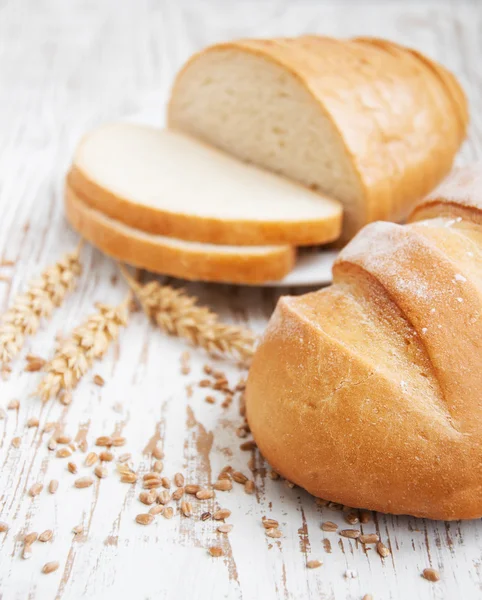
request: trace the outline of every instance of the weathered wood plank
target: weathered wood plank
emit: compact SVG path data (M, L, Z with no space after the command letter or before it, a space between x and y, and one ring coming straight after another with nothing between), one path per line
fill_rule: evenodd
M57 420L76 440L87 439L91 448L96 436L121 432L128 440L122 451L131 451L136 468L147 471L151 461L144 448L159 435L164 444L166 474L183 472L189 482L209 483L227 463L249 475L250 452L241 452L235 431L240 422L236 404L227 409L205 403L205 390L196 386L207 358L199 351L191 352L191 374L181 377L179 359L186 345L155 330L136 312L118 344L94 370L107 380L104 388L94 386L90 375L79 387L70 407L53 402L43 406L31 395L40 376L23 372L23 356L19 359L9 380L1 383L0 405L7 415L0 423L0 520L10 523L10 532L0 535L0 598L18 598L212 598L360 598L368 592L378 599L473 598L481 596L481 523L443 523L375 514L362 531L377 532L393 554L383 561L374 550L320 529L321 520L332 520L344 526L343 514L319 507L308 494L269 478L263 460L255 454L255 495L246 495L237 483L234 490L194 505L196 513L220 506L229 508L234 529L228 538L216 533L216 522L188 520L177 514L171 521L160 517L146 529L134 522L135 515L145 510L132 486L120 483L114 472L88 489L75 489L64 459L55 458L46 448L49 436L25 425L29 417L37 416L42 424ZM232 37L317 32L343 36L359 34L386 36L414 46L445 63L461 77L472 103L471 135L460 156L461 162L479 157L482 149L481 83L479 66L482 11L476 2L290 2L283 0L260 2L153 2L148 0L102 1L20 0L0 4L0 260L14 260L15 266L0 266L0 301L3 308L28 279L76 245L77 237L67 228L62 211L62 180L75 145L84 131L97 123L159 107L159 123L173 73L188 55L208 43ZM118 303L127 291L112 262L90 248L83 249L84 272L76 291L25 349L46 357L52 355L55 332L68 332L93 310L94 301ZM245 322L261 333L281 290L190 284L186 287L228 319ZM35 543L31 560L21 560L21 534L51 528L55 532L52 543ZM61 482L56 496L44 491L33 500L25 493L35 481L47 484L54 477ZM263 515L277 519L284 536L278 540L267 538L261 525ZM421 570L430 565L441 570L442 581L434 585L420 578ZM48 576L40 573L43 563L58 559L60 570ZM240 374L232 364L218 363L234 384ZM221 544L225 557L209 558L206 547ZM305 568L307 559L321 559L324 565L315 571ZM5 410L11 398L20 398L20 411ZM89 473L82 465L84 454L74 453L81 475ZM14 436L23 438L19 449L10 446ZM75 536L71 529L81 523L85 533ZM188 399L185 387L191 382L195 393Z

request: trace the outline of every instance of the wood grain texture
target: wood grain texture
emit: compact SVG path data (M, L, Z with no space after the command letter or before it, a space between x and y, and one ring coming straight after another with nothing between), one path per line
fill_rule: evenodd
M133 520L145 508L137 500L138 489L120 482L114 474L86 489L75 489L64 459L55 458L45 447L49 436L25 425L29 417L38 417L41 424L55 420L78 441L86 439L91 450L96 436L123 432L135 466L143 472L150 467L149 448L160 438L165 450L165 474L184 473L189 482L209 483L227 463L249 475L249 452L241 452L235 430L240 423L236 405L226 409L204 402L205 390L197 387L206 359L202 352L191 351L191 374L181 377L179 359L185 345L154 330L140 312L134 314L119 343L95 369L107 382L103 388L93 385L91 374L80 385L69 407L53 402L43 405L32 395L40 374L25 373L23 355L15 364L11 378L1 383L0 405L6 412L0 423L0 520L10 524L10 531L0 534L0 597L4 600L62 598L171 598L360 599L369 592L377 599L478 598L482 595L482 526L480 522L444 523L375 514L363 533L376 531L393 553L384 560L372 549L320 529L321 521L332 520L343 526L343 514L319 507L308 494L267 477L264 461L255 454L255 495L245 495L240 486L211 500L195 504L195 514L219 506L231 509L234 528L227 538L216 533L216 523L176 516L171 520L158 517L153 525L144 528ZM209 43L239 36L267 36L313 32L342 36L378 34L415 47L455 70L470 96L472 120L469 138L459 158L462 163L481 157L482 141L482 81L480 71L482 8L478 2L437 1L415 2L216 1L92 0L0 0L0 262L15 261L15 266L0 266L0 302L3 310L22 285L78 242L64 220L61 200L63 179L75 146L84 131L100 122L158 108L161 123L164 102L175 70L194 51ZM55 332L68 332L93 310L94 301L118 303L127 292L113 262L87 246L83 251L84 272L76 291L24 350L51 357ZM229 320L246 323L261 333L281 291L191 284L186 287ZM30 560L20 558L24 532L54 529L53 542L34 544ZM46 484L55 477L61 482L56 496L44 491L33 500L26 492L35 481ZM277 519L284 536L278 540L266 537L260 521L264 515ZM421 578L423 568L438 568L442 580L434 584ZM40 573L47 561L60 561L59 570L47 576ZM240 372L228 363L219 363L234 384ZM221 544L226 556L212 559L205 548ZM5 410L12 397L20 399L20 410ZM305 568L311 558L325 563L318 570ZM84 534L75 536L72 528L82 523ZM72 459L80 466L85 455L77 452ZM185 386L193 382L194 394L188 399ZM10 445L16 435L22 440L18 450Z

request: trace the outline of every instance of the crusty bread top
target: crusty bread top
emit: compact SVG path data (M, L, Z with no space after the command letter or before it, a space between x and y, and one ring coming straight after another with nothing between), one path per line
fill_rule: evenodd
M441 185L419 203L413 210L409 220L414 221L439 216L449 215L456 218L462 218L482 225L482 162L476 164L455 169Z
M403 226L390 223L368 224L341 253L334 267L334 286L301 297L281 299L253 360L247 384L247 416L259 449L278 472L318 496L355 507L441 519L475 518L482 516L482 368L482 231L481 212L482 180L479 166L458 170L434 195L415 210L413 223Z

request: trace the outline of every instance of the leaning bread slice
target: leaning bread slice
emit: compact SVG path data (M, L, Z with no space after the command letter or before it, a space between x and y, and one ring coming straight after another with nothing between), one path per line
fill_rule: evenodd
M149 232L198 242L243 245L286 244L297 246L322 244L337 239L341 231L342 211L339 203L273 174L246 164L181 133L127 123L118 123L103 126L87 135L82 141L75 155L73 168L69 176L69 185L80 193L92 207L130 226Z
M66 215L72 226L86 239L106 254L118 260L155 272L190 280L252 284L281 279L293 268L295 259L295 250L289 246L230 246L196 243L139 231L109 217L87 205L82 198L67 186L65 197Z

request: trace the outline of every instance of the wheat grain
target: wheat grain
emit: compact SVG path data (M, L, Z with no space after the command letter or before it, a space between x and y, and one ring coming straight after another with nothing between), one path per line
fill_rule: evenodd
M105 478L108 476L108 472L106 468L100 465L99 465L95 467L94 472L96 476L100 479Z
M70 338L64 341L58 349L52 359L45 367L47 373L38 386L37 393L44 401L57 396L64 390L68 392L77 386L80 380L93 365L94 361L100 359L104 356L112 342L118 338L119 328L127 325L128 315L128 307L131 297L130 293L127 298L117 307L103 304L97 304L98 312L92 315L82 324L73 331Z
M228 479L221 479L214 483L213 488L218 491L228 491L232 489L232 484L230 480Z
M114 455L109 451L104 451L99 454L99 458L101 462L112 462L114 459Z
M85 488L90 487L93 483L93 479L87 476L83 477L79 478L74 482L74 486L77 488Z
M184 487L179 487L173 492L172 497L173 500L180 500L184 494Z
M59 567L59 562L55 561L53 561L46 563L42 568L42 573L45 574L49 574L56 571Z
M152 281L144 285L140 284L132 278L124 267L119 265L124 277L134 293L147 316L164 331L169 334L185 338L195 346L201 347L212 353L220 353L243 359L249 359L253 353L255 342L255 334L247 328L235 325L220 323L218 315L207 308L197 305L197 298L189 296L182 290L160 285L157 281Z
M51 530L45 530L45 531L41 533L38 537L38 541L43 542L47 542L51 540L53 536L53 531Z
M215 512L213 516L214 520L223 520L227 518L231 515L231 511L227 509L220 509Z
M41 493L43 489L43 484L39 483L35 483L30 487L29 492L28 492L31 497L35 497Z
M74 288L81 271L81 265L79 259L81 247L81 243L75 251L66 255L56 264L47 268L38 279L31 282L27 290L15 298L13 303L0 319L0 363L6 363L12 360L21 350L27 337L36 333L43 319L50 317L54 309L61 305L66 295Z
M38 533L36 532L32 532L30 533L25 535L24 539L23 541L25 546L29 546L35 542L38 538Z
M84 462L85 466L89 467L95 464L97 461L99 457L98 456L95 452L90 452L86 457Z
M422 573L422 577L429 581L434 582L436 582L440 580L440 574L436 569L430 568L425 568Z
M214 493L212 490L206 489L201 489L195 493L197 499L202 500L210 499L214 497Z

